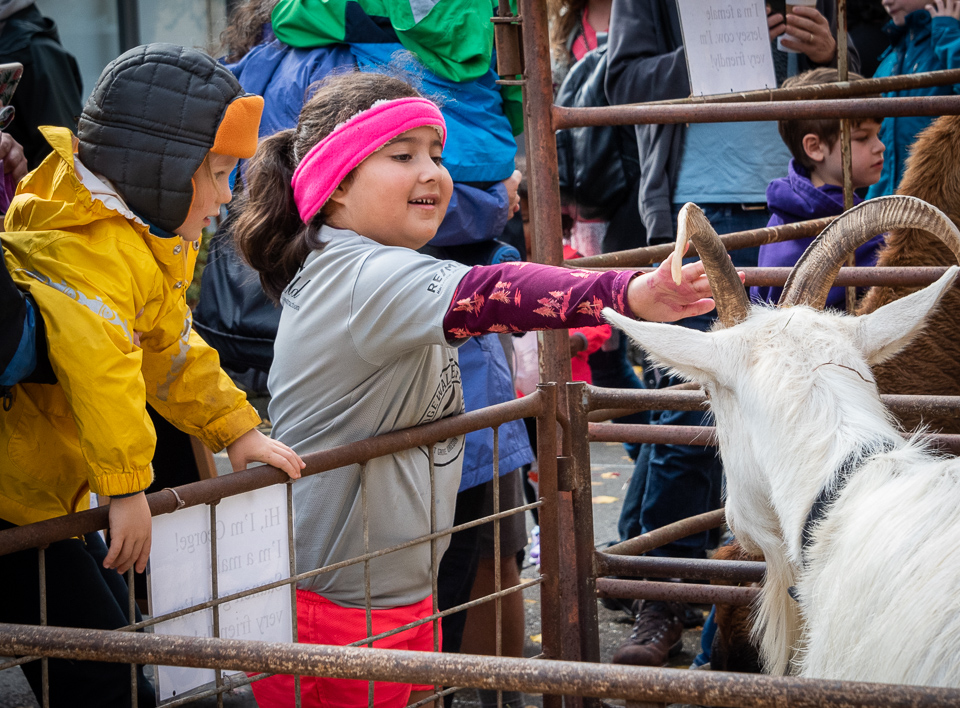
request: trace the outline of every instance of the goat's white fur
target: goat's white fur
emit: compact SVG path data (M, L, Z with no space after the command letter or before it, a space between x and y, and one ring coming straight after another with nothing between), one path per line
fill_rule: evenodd
M916 440L905 441L878 395L869 367L909 343L960 270L954 266L933 285L858 318L801 307L782 309L754 306L746 320L732 328L703 332L670 325L634 321L605 309L607 319L625 331L659 363L702 385L710 399L726 475L726 515L730 527L746 550L761 550L767 561L767 576L757 612L757 633L766 670L779 674L793 670L801 676L960 687L960 460L939 458ZM895 450L873 456L856 472L815 529L811 546L802 552L801 530L820 489L835 483L839 466L852 454L880 440L893 441ZM791 584L797 587L799 604L786 593Z

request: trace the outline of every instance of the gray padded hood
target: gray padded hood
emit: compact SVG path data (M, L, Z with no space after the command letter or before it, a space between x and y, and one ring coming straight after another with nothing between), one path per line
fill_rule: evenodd
M153 43L130 49L105 67L79 119L79 159L86 167L107 178L118 191L131 209L152 224L166 231L173 231L185 221L193 196L192 178L214 143L218 127L230 102L245 94L232 73L205 53L171 44Z

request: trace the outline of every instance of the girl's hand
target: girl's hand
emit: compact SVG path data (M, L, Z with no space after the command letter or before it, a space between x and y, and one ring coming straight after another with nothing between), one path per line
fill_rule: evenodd
M305 463L292 449L280 442L267 437L255 429L251 429L232 443L226 448L233 470L238 472L245 469L250 462L260 462L274 466L283 471L292 479L300 478L300 471L305 467Z
M787 15L785 37L780 41L784 47L803 53L813 62L819 64L826 64L832 61L836 54L837 48L836 41L832 35L828 21L814 6L793 6L793 11Z
M681 266L681 285L675 285L671 273L671 264L675 254L671 254L660 265L656 271L636 277L628 284L627 297L629 306L636 317L651 321L669 322L684 318L707 313L714 309L716 303L710 298L712 292L704 271L703 263L699 261Z
M925 8L932 17L951 17L960 21L960 0L935 0L935 3L926 5Z
M149 507L143 492L132 496L117 498L103 498L109 506L110 547L103 563L104 568L114 568L123 575L132 565L138 573L144 572L151 548L152 538L152 521Z
M515 170L509 179L502 181L507 191L508 199L508 217L512 217L520 209L520 197L518 191L522 179L522 175L519 170Z

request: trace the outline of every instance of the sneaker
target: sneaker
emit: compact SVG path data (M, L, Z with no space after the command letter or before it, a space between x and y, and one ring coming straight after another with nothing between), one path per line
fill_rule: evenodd
M663 666L671 656L678 654L682 649L682 639L683 625L681 619L683 612L683 603L655 601L642 601L631 633L614 654L613 663L647 666Z

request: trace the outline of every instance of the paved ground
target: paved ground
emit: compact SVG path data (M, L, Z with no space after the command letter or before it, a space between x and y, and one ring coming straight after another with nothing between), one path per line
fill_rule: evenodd
M591 447L594 494L594 519L596 540L599 546L616 538L616 524L623 496L632 471L632 465L619 444L605 443L593 443ZM599 611L602 661L609 661L620 642L629 632L632 622L624 612L612 612L600 606ZM0 708L34 708L38 706L19 668L0 672ZM539 600L539 588L534 588L525 592L526 624L526 656L533 656L540 653ZM684 634L684 651L671 662L674 667L688 667L698 650L699 629L691 629ZM250 688L246 687L226 696L223 704L229 708L255 708ZM479 706L474 689L464 689L456 694L455 708L472 708ZM526 706L541 706L540 696L528 696ZM535 577L536 568L527 566L521 575L526 578ZM217 705L214 699L191 704L205 708ZM217 464L227 470L225 456L218 456ZM528 528L533 521L528 517Z

